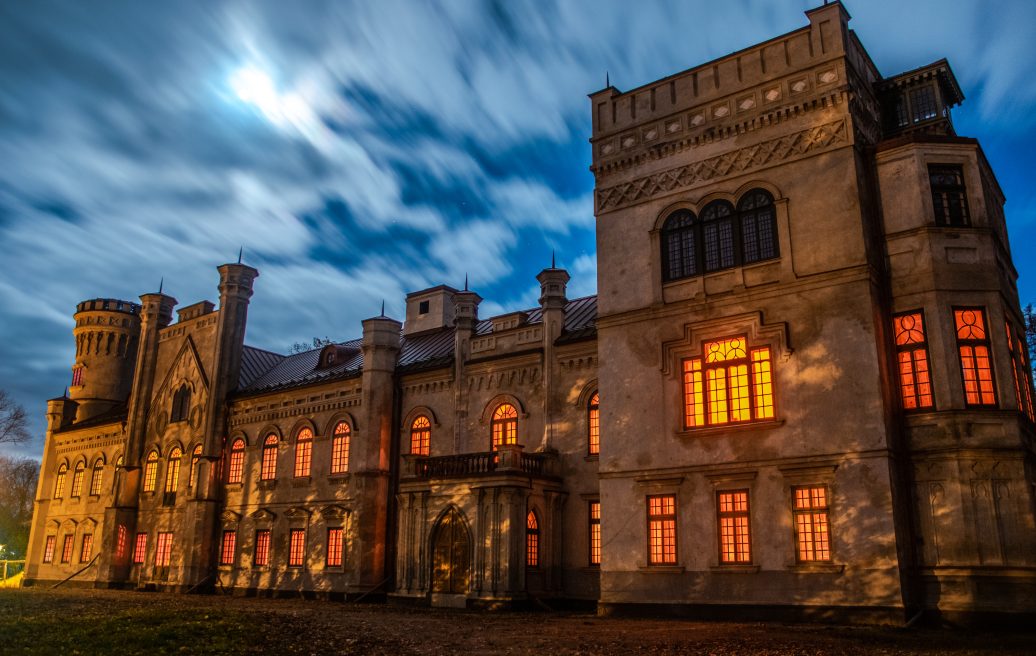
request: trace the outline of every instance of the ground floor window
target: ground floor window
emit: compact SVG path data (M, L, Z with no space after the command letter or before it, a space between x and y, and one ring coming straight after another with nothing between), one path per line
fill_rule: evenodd
M589 504L589 564L592 566L599 566L601 562L601 536L600 513L600 501L591 501Z
M235 556L236 544L236 531L232 530L224 530L222 536L220 562L221 565L233 565Z
M68 534L64 536L63 546L60 563L70 563L72 558L74 538L74 534Z
M265 566L269 565L269 552L271 531L267 529L256 530L253 566Z
M80 561L82 563L88 562L90 560L92 552L92 534L85 534L82 538L81 546Z
M793 508L797 550L797 561L802 562L831 561L830 549L828 492L825 486L804 486L793 488L794 504Z
M171 549L174 535L170 532L161 532L157 534L155 566L166 567L170 565L171 557Z
M46 536L46 539L43 560L44 563L52 563L53 561L56 544L56 536L52 535Z
M720 562L724 564L745 564L751 562L749 501L747 489L718 493L718 504L720 547Z
M676 515L675 496L671 495L648 496L648 519L649 557L648 561L650 565L674 565L677 561L676 525Z
M534 511L529 511L527 515L526 547L527 557L527 567L534 568L539 566L540 532L538 519Z
M327 545L327 552L326 567L341 567L343 563L343 528L339 527L328 528Z
M136 534L133 555L133 564L143 564L145 561L147 546L147 534L142 532Z
M291 529L289 535L289 554L288 567L303 567L305 558L305 529Z

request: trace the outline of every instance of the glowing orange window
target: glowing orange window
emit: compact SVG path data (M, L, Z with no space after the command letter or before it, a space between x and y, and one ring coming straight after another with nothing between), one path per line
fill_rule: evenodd
M343 528L339 527L328 528L327 541L327 546L326 567L341 567L343 563Z
M159 567L166 567L170 565L171 557L171 552L173 540L173 533L169 532L161 532L157 534L155 560L155 565Z
M430 455L430 443L431 425L430 421L427 417L422 415L414 419L411 426L411 445L410 450L411 454L426 456Z
M332 440L332 450L331 473L334 474L344 473L348 471L348 467L351 430L349 424L340 421L335 427Z
M157 451L153 450L147 455L145 465L143 491L148 492L155 492L157 481L158 455Z
M128 531L126 526L122 524L118 525L116 540L115 552L116 562L119 564L124 564L124 559L126 555L127 551Z
M253 561L253 565L258 567L269 565L269 553L271 532L267 529L261 529L256 531L255 538L255 543Z
M52 535L48 535L46 539L43 560L44 563L52 563L53 561L56 544L56 536Z
M527 515L526 542L527 567L534 568L539 566L540 532L538 519L534 511L529 511Z
M305 559L305 529L291 529L289 533L289 552L288 567L302 567Z
M85 473L85 463L81 461L76 464L73 476L71 490L71 498L79 498L81 495L83 485L83 481Z
M61 559L60 563L69 563L71 562L74 545L74 534L66 534L64 537Z
M600 428L599 405L599 393L595 392L591 398L588 405L588 453L591 455L599 454L600 446Z
M148 538L147 533L141 532L136 534L133 553L133 564L144 564L147 550L147 542Z
M954 309L956 332L965 393L966 404L970 406L980 406L995 407L997 403L993 376L989 342L984 311L978 308Z
M66 464L62 463L58 468L55 480L54 492L53 496L55 499L62 498L68 469Z
M601 537L600 514L600 501L591 501L589 504L589 564L592 566L599 566L601 562Z
M704 343L704 358L692 358L683 361L684 418L685 428L773 419L775 415L771 350L767 347L749 349L743 336Z
M299 431L296 440L296 453L294 469L294 477L306 477L310 476L312 455L313 433L310 428L304 428Z
M1036 421L1036 412L1034 412L1032 380L1029 374L1029 368L1026 362L1026 348L1020 337L1016 338L1012 331L1010 322L1005 322L1006 335L1013 364L1012 371L1018 409L1022 413L1032 421Z
M228 468L228 477L227 479L229 483L242 483L245 441L239 437L232 444L230 452Z
M827 488L822 486L793 487L794 503L793 510L797 548L797 560L800 562L831 561L829 526L829 506Z
M270 434L265 438L262 451L260 478L262 480L272 480L276 478L277 472L278 437L274 434Z
M198 444L193 450L190 465L188 487L193 488L197 479L197 468L200 461L203 450L202 445Z
M747 490L717 493L720 543L720 562L724 564L742 564L751 562L749 501Z
M165 492L170 493L176 492L178 485L178 480L179 476L181 459L183 454L179 447L175 447L169 454L166 472L165 488Z
M648 561L649 565L672 565L677 563L676 518L675 496L670 495L648 496L648 538L649 548Z
M515 408L511 404L505 403L498 406L494 411L491 423L492 435L492 448L495 449L502 445L517 443L517 422L518 414Z
M222 534L220 561L220 565L233 565L235 557L236 547L236 531L232 530L224 530Z
M92 553L92 544L93 538L92 534L83 534L81 544L80 563L84 563L90 560Z
M893 327L897 353L899 382L903 407L908 410L933 407L933 403L925 326L922 312L917 311L898 315L893 318Z
M103 481L103 469L104 463L101 459L97 459L93 468L90 487L90 496L99 496L101 492Z

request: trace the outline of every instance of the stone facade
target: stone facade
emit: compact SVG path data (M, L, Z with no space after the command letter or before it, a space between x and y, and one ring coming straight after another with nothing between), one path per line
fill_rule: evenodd
M138 304L101 299L80 303L76 317L77 356L70 395L48 402L48 431L26 577L31 585L73 577L78 584L206 591L216 586L246 594L304 593L493 607L536 600L596 601L601 612L641 609L713 615L843 616L900 621L922 611L945 615L1036 613L1036 456L1029 365L1019 342L1021 318L999 187L976 140L956 136L949 112L963 97L945 60L888 79L878 74L838 1L807 12L807 27L626 93L610 87L591 95L599 293L591 298L567 299L568 273L552 266L541 273L539 307L481 320L477 293L440 286L408 295L405 325L383 315L363 321L361 338L286 357L244 345L247 309L257 271L242 264L221 266L219 307L203 301L173 314L174 298L146 293Z

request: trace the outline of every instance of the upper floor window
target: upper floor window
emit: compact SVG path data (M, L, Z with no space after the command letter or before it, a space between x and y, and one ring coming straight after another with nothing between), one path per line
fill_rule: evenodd
M912 122L917 123L938 117L934 88L930 85L925 85L920 87L910 90L910 103L912 111Z
M536 513L530 509L527 515L526 545L527 567L534 568L539 566L540 539L540 533L539 522Z
M727 201L714 201L706 206L699 217L687 209L676 210L664 222L661 233L663 281L666 282L778 257L779 250L774 202L771 194L761 189L752 189L742 196L736 207Z
M943 226L966 226L970 224L966 191L962 169L960 165L929 165L928 170L933 201L934 217L936 225Z
M313 437L313 431L308 427L300 430L296 439L296 449L294 471L294 477L306 477L310 476L311 468Z
M188 421L189 416L191 391L185 382L174 394L170 416L170 422Z
M977 308L962 308L954 310L956 333L964 386L966 404L970 406L984 406L993 407L997 405L990 352L990 347L984 310Z
M85 477L85 464L83 461L79 461L75 467L72 481L71 494L72 499L81 497L84 475Z
M1010 322L1005 322L1006 335L1013 365L1012 371L1016 394L1018 409L1032 421L1036 421L1036 413L1034 409L1032 382L1029 372L1029 365L1026 361L1026 348L1021 336L1013 334Z
M333 474L346 473L348 469L351 430L349 424L345 422L339 422L334 429L332 441L332 449L331 472Z
M599 454L600 444L600 428L599 405L599 392L594 392L588 404L588 409L587 413L588 417L587 423L588 427L588 452L591 456Z
M926 333L923 312L915 311L893 317L893 324L897 355L900 387L903 407L908 410L933 407L933 398L930 379Z
M62 498L64 493L64 489L68 466L63 462L59 467L56 474L55 481L54 492L53 496L55 499Z
M104 463L102 459L98 458L95 462L92 473L90 488L90 496L100 496L103 480L103 471Z
M174 447L170 452L167 465L164 491L167 493L174 493L177 491L181 460L183 453L180 447Z
M188 486L189 488L193 488L196 482L198 465L203 451L203 446L200 443L193 448L191 459L189 475Z
M492 447L494 450L503 445L512 444L517 444L517 424L518 414L514 406L508 403L503 403L494 410L491 423L492 443Z
M72 386L81 386L83 383L83 366L77 366L73 368Z
M411 446L410 450L411 454L426 456L430 455L430 443L431 423L427 416L421 415L414 419L411 426Z
M143 491L148 492L154 492L156 488L157 478L157 472L159 456L157 451L153 450L147 454L145 463Z
M243 475L243 466L245 443L242 438L236 438L232 444L230 452L227 470L227 483L241 483Z
M775 413L771 355L769 347L748 349L744 335L703 344L704 357L683 360L684 414L685 428L774 419Z
M269 434L264 441L262 450L260 480L272 480L276 478L277 472L277 466L278 438L276 434Z

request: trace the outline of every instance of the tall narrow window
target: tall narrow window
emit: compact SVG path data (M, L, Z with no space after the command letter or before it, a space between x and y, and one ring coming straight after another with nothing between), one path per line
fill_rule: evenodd
M310 476L311 468L313 437L313 431L309 428L304 428L299 431L296 440L296 448L294 470L294 476L297 478Z
M530 510L527 514L526 545L527 567L534 568L539 567L540 531L538 519L534 511Z
M411 426L411 443L410 450L411 454L426 456L430 455L430 442L431 424L429 418L422 415L414 419Z
M732 205L725 201L714 201L705 207L701 214L703 236L705 271L713 271L735 266L736 260L734 211Z
M174 447L170 452L168 458L164 491L167 493L174 493L177 491L181 460L183 453L179 447Z
M169 532L161 532L157 534L156 544L155 565L159 567L167 567L170 565L172 544L173 540L173 533Z
M678 210L669 216L664 223L661 233L663 280L670 281L696 275L701 272L699 262L695 215L687 210Z
M68 466L63 462L59 467L56 474L55 481L54 492L53 496L55 499L62 498L64 493L64 489Z
M56 535L47 535L45 543L45 548L43 558L43 563L52 563L53 561L56 544Z
M518 413L512 404L505 403L498 406L493 413L491 424L492 438L492 447L495 451L500 445L517 444L517 423Z
M156 488L157 478L158 461L159 457L157 451L153 450L147 454L145 465L143 492L154 492Z
M241 483L243 475L243 466L245 443L243 439L238 438L232 443L229 456L229 460L227 469L228 473L227 483Z
M966 404L970 406L995 407L997 403L993 376L989 342L984 311L979 308L962 308L954 310L956 333L964 386Z
M648 536L649 548L648 561L649 565L673 565L677 564L676 515L675 496L671 495L648 496Z
M589 505L589 564L592 566L599 566L601 562L601 535L600 512L600 501L591 501Z
M704 365L701 358L688 359L683 361L684 421L687 428L771 419L775 417L771 356L769 347L749 349L743 336L704 343Z
M71 492L71 498L80 498L82 493L83 481L85 474L85 463L82 461L78 461L75 467L72 481Z
M104 462L99 458L95 461L92 473L90 487L90 496L99 496L102 490L103 478L103 472Z
M288 567L303 567L305 560L305 529L291 529L289 533L289 554Z
M772 196L766 190L754 189L744 195L738 202L738 212L740 224L743 259L744 264L775 258L779 256L775 208Z
M220 561L220 565L233 565L235 560L236 548L236 536L237 534L235 530L224 530L222 534Z
M272 480L276 478L277 472L278 436L274 434L270 434L264 440L262 452L260 476L261 480Z
M66 534L64 537L62 553L60 562L63 564L71 563L74 546L74 534Z
M589 402L587 413L588 437L588 454L595 455L599 454L600 446L600 428L599 405L599 393L595 391Z
M198 469L198 465L200 461L203 450L203 446L200 444L194 447L191 458L189 476L188 487L193 488L197 479Z
M327 540L327 544L326 567L341 567L343 563L343 528L339 527L333 527L328 529Z
M350 438L351 430L349 425L345 422L339 422L335 427L332 440L332 449L331 474L338 474L348 472L348 467L350 444Z
M1026 347L1020 335L1016 336L1012 331L1010 322L1005 322L1006 336L1013 364L1012 371L1017 400L1018 410L1032 421L1036 421L1036 413L1034 409L1032 379L1029 373L1029 366L1026 360Z
M116 493L119 480L123 472L124 466L124 456L120 455L116 460L114 470L112 489L112 494Z
M827 489L823 486L806 486L793 488L794 502L793 510L797 548L797 561L802 562L831 561L829 530L829 510Z
M717 494L720 543L720 563L725 564L743 564L751 562L750 534L750 520L748 494L747 490L721 492Z
M178 422L187 421L189 417L190 403L190 390L185 382L174 394L170 416L170 422Z
M970 223L965 185L961 166L945 165L930 165L928 169L933 200L934 217L936 225L943 226L966 226Z
M83 385L83 366L77 366L73 368L73 372L72 385L74 387Z
M899 315L893 318L894 335L896 344L900 387L903 407L908 410L930 408L934 405L930 380L927 342L923 314L920 310Z
M127 555L128 529L124 524L119 524L117 528L115 550L115 562L118 564L124 564L124 559Z
M269 565L269 552L271 531L267 529L261 529L256 531L255 538L255 543L253 559L253 566L259 567Z
M143 564L145 561L147 549L147 533L143 532L136 533L132 562L135 564Z
M83 534L81 541L80 563L85 563L89 561L92 555L92 544L93 538L92 534Z

